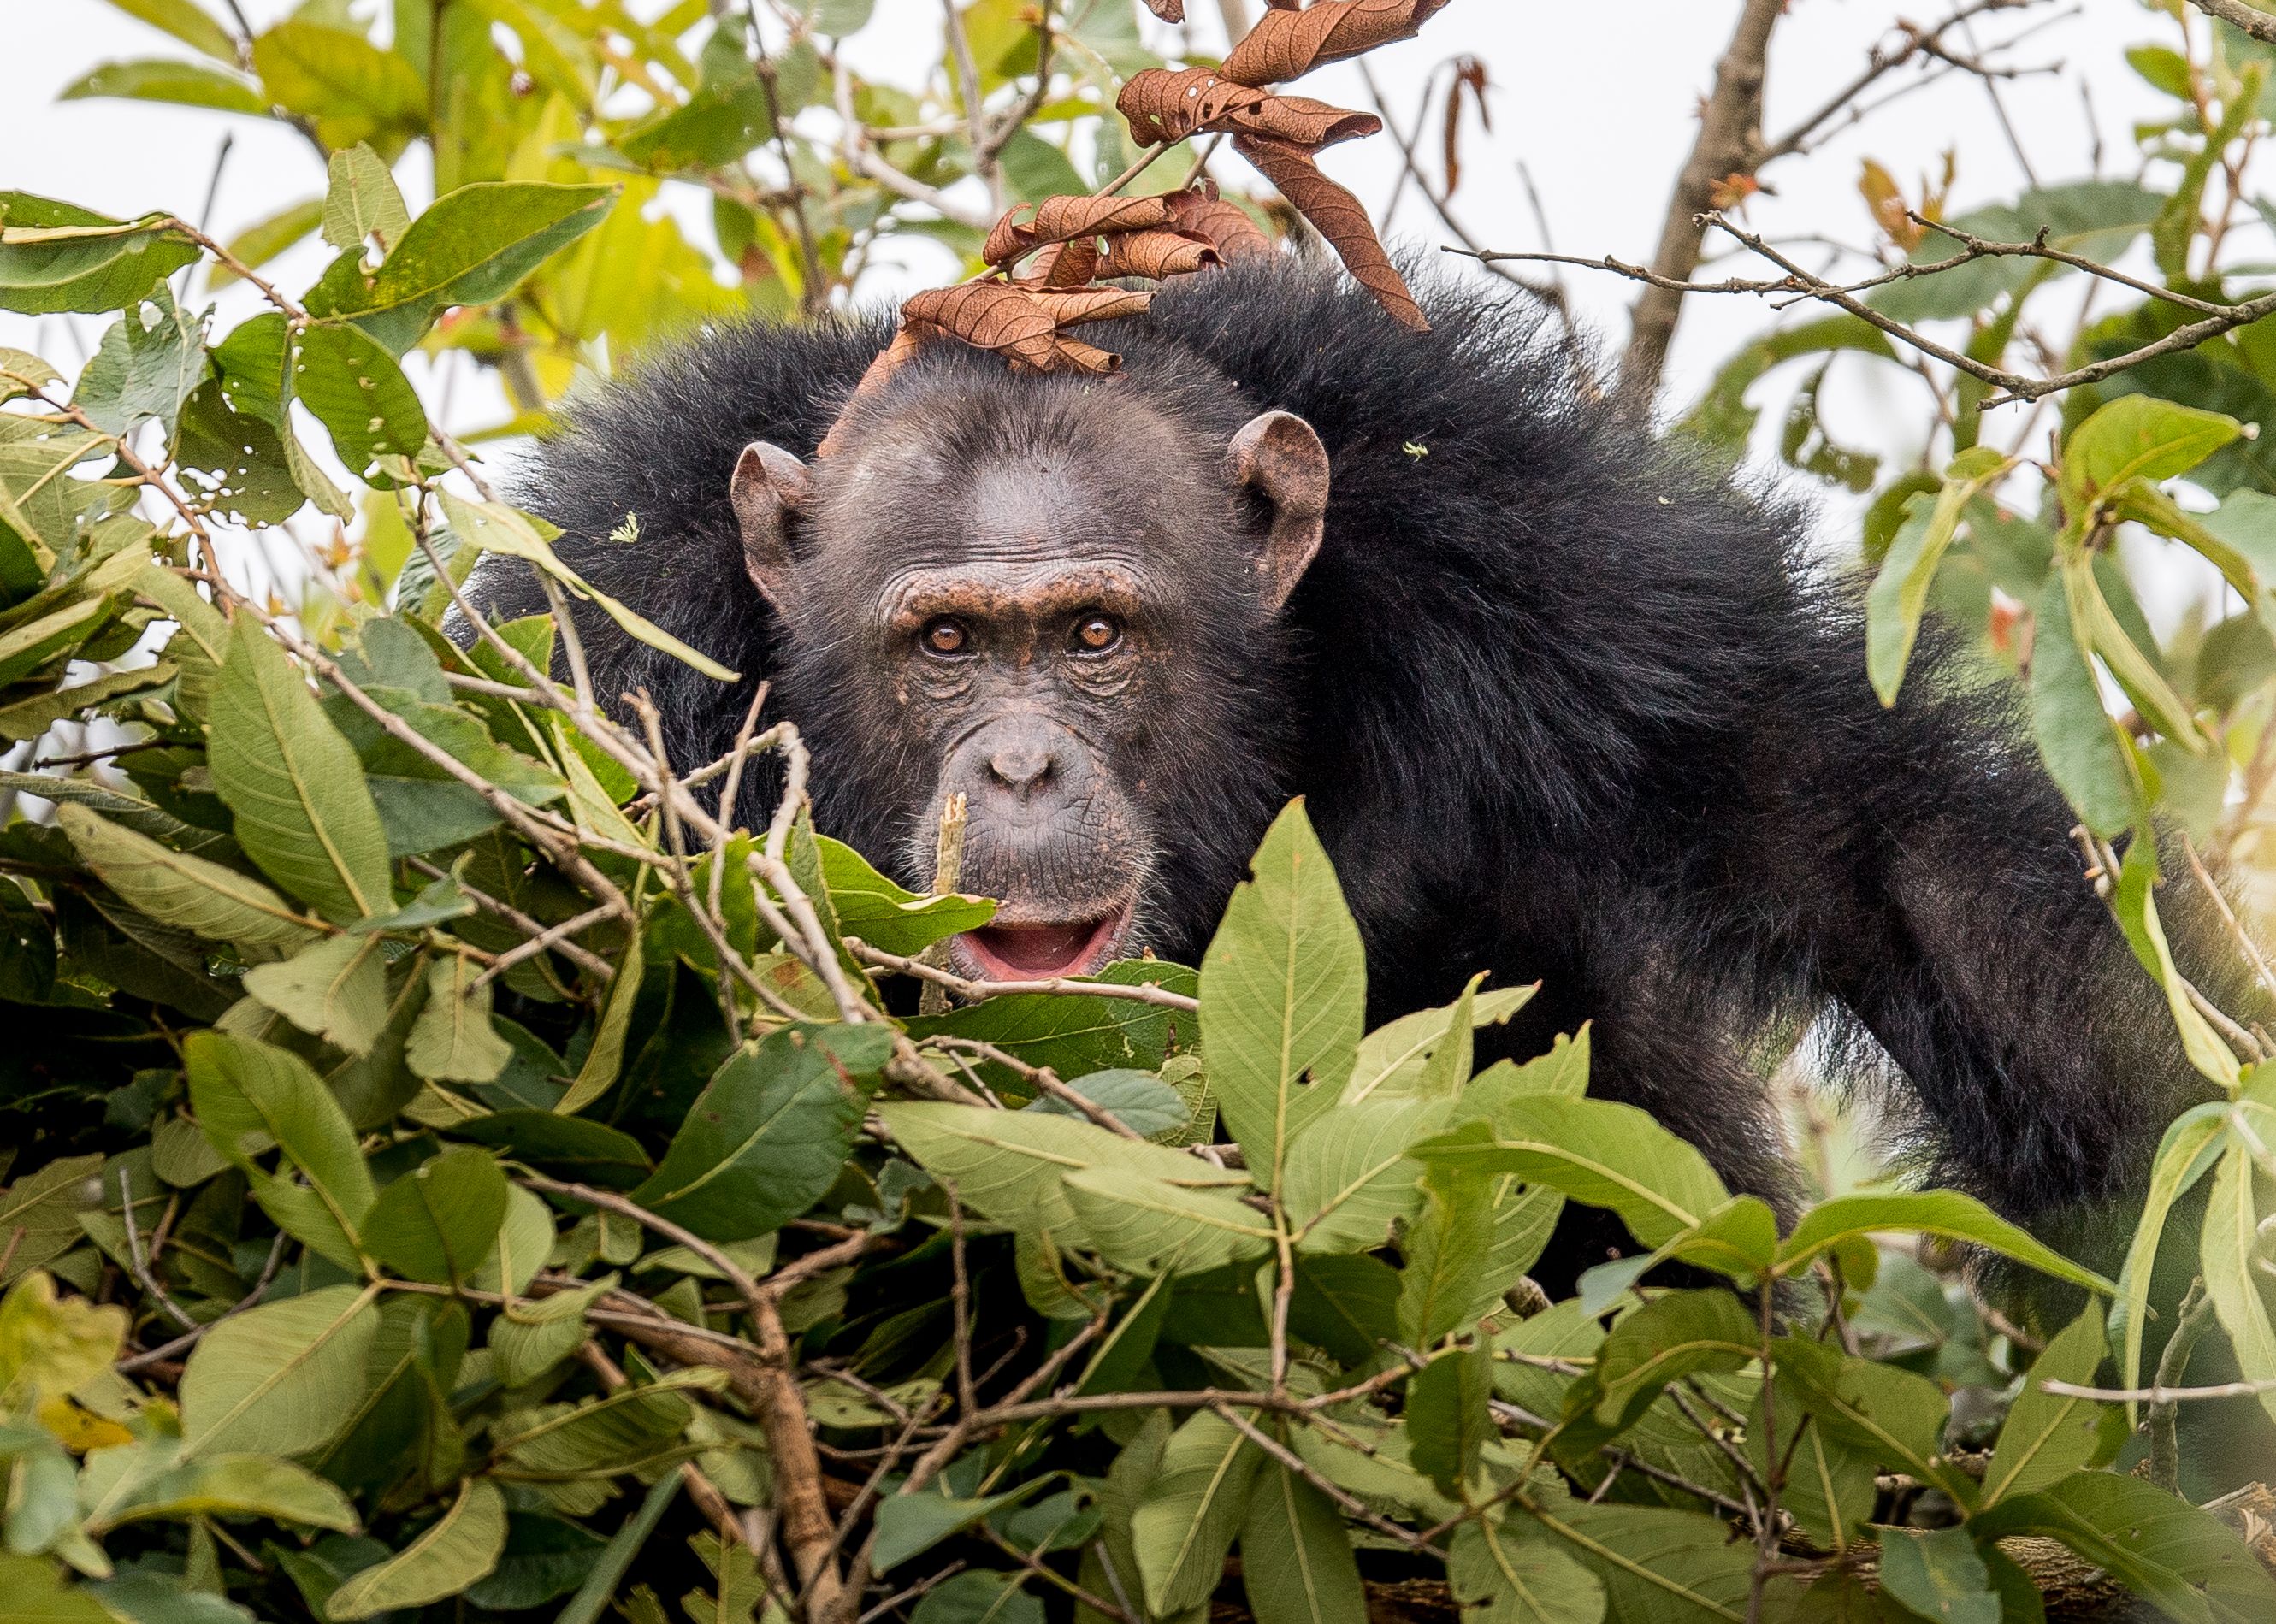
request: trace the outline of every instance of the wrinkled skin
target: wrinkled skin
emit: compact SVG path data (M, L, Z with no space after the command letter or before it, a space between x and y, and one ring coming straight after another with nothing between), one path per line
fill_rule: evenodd
M809 467L780 448L756 442L740 459L730 487L751 579L784 618L794 670L849 713L815 733L818 747L840 757L816 774L855 817L889 808L910 883L930 882L936 827L952 798L962 797L967 817L958 886L1003 901L992 925L960 938L952 950L967 973L997 981L1080 975L1146 948L1192 956L1194 942L1174 918L1158 846L1179 796L1191 793L1195 746L1220 727L1269 737L1272 724L1208 674L1273 642L1278 615L1317 548L1330 471L1317 436L1298 418L1273 412L1253 418L1226 437L1076 388L1039 397L1037 412L980 414L970 402L938 398L851 422L841 450Z

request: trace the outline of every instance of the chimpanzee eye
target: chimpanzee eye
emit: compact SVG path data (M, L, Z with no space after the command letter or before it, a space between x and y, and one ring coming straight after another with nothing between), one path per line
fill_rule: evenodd
M939 656L953 656L966 652L969 644L969 635L962 623L950 617L937 617L928 622L921 633L921 643L928 652Z
M1092 614L1083 618L1075 625L1074 640L1079 652L1101 653L1112 649L1121 641L1122 626L1114 618L1102 614Z

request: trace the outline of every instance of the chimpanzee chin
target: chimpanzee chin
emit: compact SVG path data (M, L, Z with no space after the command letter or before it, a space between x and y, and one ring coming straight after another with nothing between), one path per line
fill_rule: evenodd
M1113 377L1014 375L999 357L944 342L846 408L890 329L884 320L710 330L584 398L523 474L517 497L564 527L561 554L596 582L743 675L721 685L580 614L603 694L648 688L683 768L723 753L762 678L813 747L818 822L922 886L945 796L968 799L961 885L1005 899L998 923L959 943L964 968L998 979L1078 971L1143 950L1194 962L1258 838L1288 797L1305 795L1367 940L1373 1019L1449 1000L1474 972L1543 990L1509 1026L1481 1033L1481 1062L1593 1022L1593 1093L1639 1104L1703 1148L1731 1185L1782 1200L1792 1178L1765 1077L1813 1023L1845 1074L1884 1097L1920 1172L2075 1240L2077 1218L2143 1180L2159 1131L2194 1089L2158 997L2081 872L2067 809L2022 737L2005 688L1932 630L1893 710L1868 686L1854 586L1810 565L1802 509L1743 489L1606 404L1533 301L1465 286L1424 287L1431 332L1407 331L1333 271L1277 258L1174 282L1143 316L1098 330L1127 364ZM542 608L520 571L483 566L474 596L500 618ZM1602 1259L1604 1239L1576 1227L1544 1283ZM2167 922L2186 956L2194 924L2177 894ZM753 783L741 813L762 821L776 786ZM831 456L813 452L845 410Z

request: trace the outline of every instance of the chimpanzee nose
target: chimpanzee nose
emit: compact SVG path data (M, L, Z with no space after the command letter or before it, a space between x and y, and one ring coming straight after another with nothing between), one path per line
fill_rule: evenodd
M1023 801L1048 783L1055 765L1055 754L1039 740L1021 740L1009 742L991 752L986 761L991 778Z

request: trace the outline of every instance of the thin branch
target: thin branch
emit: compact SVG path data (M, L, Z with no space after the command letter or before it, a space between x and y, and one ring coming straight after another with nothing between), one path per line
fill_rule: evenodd
M2190 4L2212 17L2227 22L2263 43L2276 44L2276 17L2241 0L2189 0Z
M1187 1013L1198 1013L1196 998L1170 991L1156 984L1095 982L1060 977L1030 981L980 981L960 976L925 964L916 958L890 953L854 937L846 937L843 944L856 959L876 967L935 983L969 1000L1026 994L1060 996L1093 996L1145 1003Z

